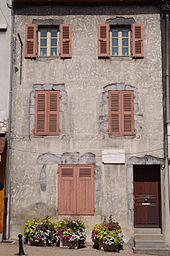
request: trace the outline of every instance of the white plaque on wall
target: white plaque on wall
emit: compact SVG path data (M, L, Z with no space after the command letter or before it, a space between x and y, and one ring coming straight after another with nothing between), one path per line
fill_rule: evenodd
M125 162L125 150L121 149L114 148L116 149L104 149L102 152L102 162L106 164L112 164L110 163L117 164L124 164Z

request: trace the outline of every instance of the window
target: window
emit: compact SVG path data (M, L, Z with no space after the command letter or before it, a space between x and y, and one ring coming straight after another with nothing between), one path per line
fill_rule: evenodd
M42 27L38 29L38 56L41 57L55 57L59 55L59 28L44 28Z
M110 52L111 56L129 56L131 55L130 46L130 28L127 27L123 28L120 27L120 28L111 27L110 32Z
M109 91L109 101L108 105L109 109L109 134L112 135L134 135L134 96L133 91Z
M59 214L68 215L73 215L71 214L80 215L93 215L94 213L94 166L92 165L61 165L59 166L59 170L58 189L59 187L58 196L58 212Z
M39 26L36 24L29 24L25 25L25 58L47 57L56 57L58 56L62 58L71 58L71 26L69 25L63 24L56 26Z
M35 135L59 135L59 110L60 92L58 91L36 91L35 98L36 105L35 116Z
M132 24L131 26L112 26L108 24L100 24L98 30L98 57L102 57L107 58L111 56L116 57L124 57L131 56L135 58L139 58L144 57L143 39L144 35L144 30L143 25Z

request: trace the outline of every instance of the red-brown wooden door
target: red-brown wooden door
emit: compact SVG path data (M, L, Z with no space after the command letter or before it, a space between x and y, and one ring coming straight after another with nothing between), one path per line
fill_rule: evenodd
M160 166L156 165L144 165L138 165L134 166L134 223L135 227L159 227L160 225L160 209L159 211L160 203Z

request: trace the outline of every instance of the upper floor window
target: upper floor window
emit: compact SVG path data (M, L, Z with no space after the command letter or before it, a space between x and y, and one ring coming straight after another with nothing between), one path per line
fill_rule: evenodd
M133 91L124 91L112 90L114 91L109 91L109 101L108 105L109 117L109 134L112 135L133 135L135 134L134 125L134 95Z
M100 24L98 28L98 57L102 58L107 58L112 56L115 57L124 57L131 56L135 58L140 58L144 57L144 49L143 45L144 35L144 29L143 25L132 24L131 26L114 25L104 24Z
M54 26L49 26L45 25L43 26L39 26L36 24L28 24L26 25L25 26L25 58L47 57L56 57L58 56L62 58L70 58L72 57L71 48L71 27L70 25L62 24Z
M51 27L47 28L48 27L40 27L38 30L38 56L41 57L54 57L59 56L59 28L55 28Z
M116 28L112 26L110 30L110 52L111 56L129 56L131 55L130 38L131 33L130 28L126 27L123 28L123 27Z

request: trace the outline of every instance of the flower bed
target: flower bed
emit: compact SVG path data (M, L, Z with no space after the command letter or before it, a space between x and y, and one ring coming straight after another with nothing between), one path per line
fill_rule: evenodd
M93 229L91 238L94 243L94 248L99 249L103 248L103 250L108 251L118 251L122 249L123 247L123 236L121 228L118 222L114 222L112 219L112 217L111 215L107 221L106 217L104 221L102 224L96 224Z

